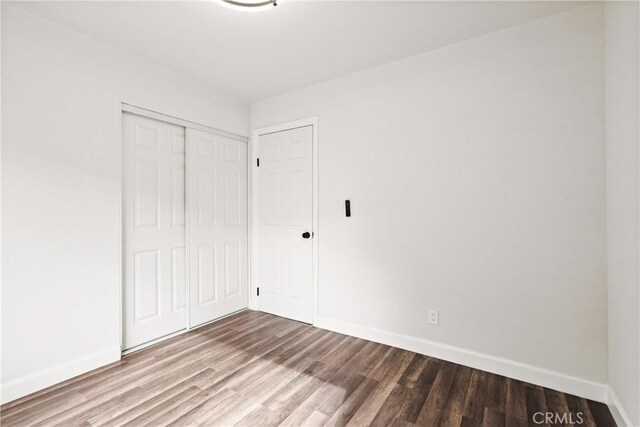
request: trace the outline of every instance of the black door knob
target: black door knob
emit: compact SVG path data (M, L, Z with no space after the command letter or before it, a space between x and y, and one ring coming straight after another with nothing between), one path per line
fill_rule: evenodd
M302 235L303 238L306 239L310 238L310 236L311 236L309 232L304 232Z

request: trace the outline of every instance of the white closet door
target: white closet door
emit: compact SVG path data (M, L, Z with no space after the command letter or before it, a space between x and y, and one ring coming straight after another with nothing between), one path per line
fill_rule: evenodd
M186 328L185 176L185 130L181 127L134 115L123 113L123 177L124 183L123 217L124 251L123 255L124 307L124 348L128 349L177 331Z
M189 251L190 325L196 326L247 307L247 143L187 128L187 195L189 231L188 240Z
M312 211L313 207L312 184L312 162L313 126L308 126L258 136L260 165L257 169L258 193L257 257L258 259L257 284L260 290L260 309L270 313L308 323L312 323L312 256L313 252L312 239Z

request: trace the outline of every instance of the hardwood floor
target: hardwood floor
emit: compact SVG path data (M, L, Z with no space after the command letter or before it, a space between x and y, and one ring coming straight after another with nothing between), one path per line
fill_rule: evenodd
M532 417L536 412L571 413L573 422L583 419L584 426L615 426L614 422L606 405L526 383L391 347L319 329L293 321L259 312L246 311L126 356L121 361L1 406L1 422L2 426L31 425L48 426L105 425L150 426L222 425L270 426L363 425L486 426L513 426L536 425Z

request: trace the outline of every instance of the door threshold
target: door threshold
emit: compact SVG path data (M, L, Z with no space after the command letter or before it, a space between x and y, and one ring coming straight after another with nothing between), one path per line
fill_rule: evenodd
M246 307L239 310L233 312L214 319L198 325L192 327L188 330L192 331L199 328L206 326L218 321L237 314L248 310Z
M185 328L177 331L146 342L124 350L123 349L121 353L123 356L145 348L161 342L168 339L183 334L189 330Z
M248 310L248 308L244 308L212 320L198 325L191 328L185 328L177 331L152 340L124 350L122 350L121 355L124 356L151 346L193 330L206 326L218 321L234 315L244 311Z

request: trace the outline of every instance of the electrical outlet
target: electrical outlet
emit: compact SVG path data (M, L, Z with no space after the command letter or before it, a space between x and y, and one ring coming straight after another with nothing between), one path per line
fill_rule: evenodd
M439 315L438 310L429 310L428 313L428 323L432 325L439 325Z

